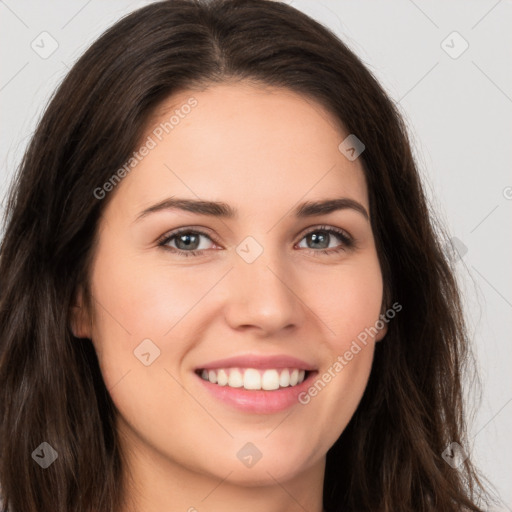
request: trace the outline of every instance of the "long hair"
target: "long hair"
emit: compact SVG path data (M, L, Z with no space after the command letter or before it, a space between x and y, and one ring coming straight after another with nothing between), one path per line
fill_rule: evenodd
M74 338L69 326L69 314L78 285L88 289L90 259L95 246L99 218L113 194L99 200L94 194L134 152L148 122L160 103L176 92L220 83L244 81L289 89L327 108L348 132L357 136L366 145L361 157L368 188L372 228L383 276L385 303L397 302L404 308L392 321L385 339L376 345L372 370L364 395L348 426L327 454L323 502L327 511L479 511L485 490L469 458L455 469L441 455L452 442L465 447L466 433L462 383L465 369L472 360L457 283L433 214L425 197L404 122L397 108L367 68L333 32L287 4L262 0L166 0L141 8L112 25L79 59L52 97L22 159L8 199L0 260L0 483L5 504L15 512L118 511L122 503L124 462L115 428L116 409L105 386L91 341ZM44 470L31 459L48 443L58 454L58 462Z

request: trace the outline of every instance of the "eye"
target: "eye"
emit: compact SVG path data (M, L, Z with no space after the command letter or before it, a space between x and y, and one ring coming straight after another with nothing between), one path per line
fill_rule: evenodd
M189 228L183 228L165 235L164 238L159 241L158 245L170 251L187 257L190 256L201 256L205 248L206 247L201 247L200 238L203 237L212 240L210 236L203 232ZM169 244L174 242L177 246L177 247L170 246Z
M311 250L309 251L315 253L315 256L319 252L323 254L329 254L338 253L342 251L346 251L356 245L353 239L348 233L341 229L327 226L319 226L308 232L304 235L302 239L310 242L314 245L313 249L321 249L319 250ZM334 237L341 241L341 244L333 248L330 243Z

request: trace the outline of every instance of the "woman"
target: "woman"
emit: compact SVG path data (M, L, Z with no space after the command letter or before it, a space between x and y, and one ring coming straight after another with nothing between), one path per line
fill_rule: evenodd
M457 287L422 189L404 125L394 105L359 59L327 29L288 5L260 0L175 0L155 3L130 14L106 32L77 62L52 99L25 154L10 199L0 262L1 293L0 328L1 485L5 503L12 511L140 511L180 510L437 511L482 510L485 491L466 453L461 381L470 353Z

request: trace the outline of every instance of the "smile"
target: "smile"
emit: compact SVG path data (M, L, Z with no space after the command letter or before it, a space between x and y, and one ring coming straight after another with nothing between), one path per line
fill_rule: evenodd
M204 369L196 371L202 379L219 386L226 386L232 388L243 388L247 390L261 390L270 391L299 385L305 380L307 372L303 369L293 368L266 369L244 368L222 368L218 369Z

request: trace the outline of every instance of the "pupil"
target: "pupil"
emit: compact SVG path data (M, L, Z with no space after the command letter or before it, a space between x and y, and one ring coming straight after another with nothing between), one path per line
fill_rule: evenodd
M325 244L327 237L325 233L319 236L314 233L310 235L313 242L314 243L318 243L319 238L321 240L323 239L324 245L322 248L326 248L328 247L328 243L326 246ZM323 242L319 242L321 243Z
M190 240L191 238L195 238L196 240L195 239L196 246L192 241L192 245L194 245L193 249L197 248L197 236L188 234L183 234L178 237L178 239L179 243L184 242L182 241L186 240L184 248L191 248L190 244L191 244Z

